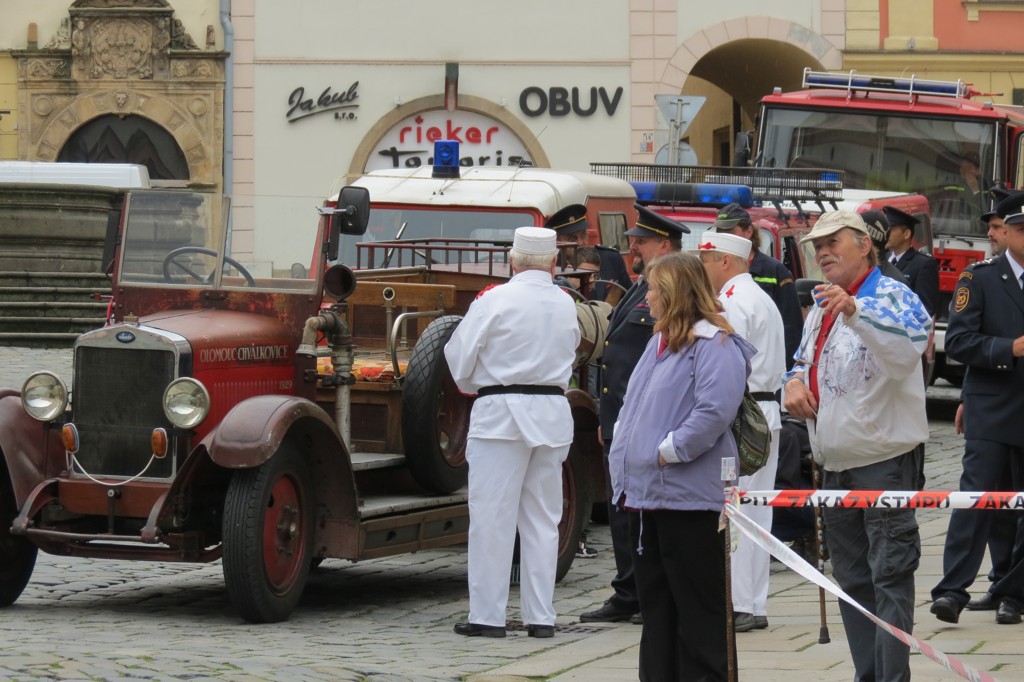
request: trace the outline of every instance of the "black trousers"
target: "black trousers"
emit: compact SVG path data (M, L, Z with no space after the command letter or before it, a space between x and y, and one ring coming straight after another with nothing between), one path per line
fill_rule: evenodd
M725 551L726 535L718 531L719 513L711 511L664 511L628 512L630 534L636 580L644 623L640 646L639 679L644 682L717 682L726 680L728 667Z
M603 441L604 462L607 478L608 518L616 569L616 574L610 582L614 592L608 601L621 611L639 612L639 602L635 580L628 519L629 513L617 507L612 500L611 477L608 468L608 458L612 441Z
M1003 583L1012 566L1024 562L1024 551L1017 550L1009 562L1006 557L1021 524L1017 523L1011 529L1006 527L1006 514L1020 515L1018 511L952 510L947 532L943 560L943 578L932 591L932 599L950 595L961 604L966 604L969 598L968 589L975 580L984 557L985 547L990 538L994 523L998 520L996 539L1001 544L999 552L993 552L994 582L988 591L1003 596L1024 599L1024 588L1020 575L1024 568L1018 568L1014 578ZM1024 489L1024 449L997 442L978 439L966 439L962 468L960 491L1014 491Z

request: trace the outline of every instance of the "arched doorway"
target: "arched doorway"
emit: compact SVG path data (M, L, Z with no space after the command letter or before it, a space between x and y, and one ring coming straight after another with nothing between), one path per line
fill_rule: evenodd
M190 175L187 160L182 150L172 135L160 125L144 117L135 115L102 115L86 123L72 133L58 154L57 161L69 162L124 163L140 164L147 167L151 180L160 181L190 181Z
M798 89L801 85L803 68L810 67L815 70L841 68L842 50L831 39L797 23L766 16L758 17L750 16L707 26L681 42L655 83L657 93L706 97L699 114L685 133L684 140L694 148L701 163L715 165L729 165L733 157L733 145L736 132L752 130L760 99L778 86L785 91ZM662 130L656 133L656 149L667 140L667 133Z

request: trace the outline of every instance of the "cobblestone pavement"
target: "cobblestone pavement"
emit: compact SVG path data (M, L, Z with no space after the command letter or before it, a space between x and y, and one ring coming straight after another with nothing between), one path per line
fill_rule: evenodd
M11 680L374 680L636 679L636 646L641 628L626 624L579 624L577 615L600 604L609 595L608 582L614 569L607 526L594 526L590 540L599 551L598 558L577 560L566 579L556 589L558 632L555 640L534 640L515 628L504 641L459 637L451 631L452 624L466 617L467 601L464 546L358 563L329 560L313 573L301 603L289 622L254 627L241 621L228 602L219 562L205 565L76 559L40 554L33 578L21 598L0 616L0 679ZM849 678L853 675L833 600L830 605L833 645L816 646L817 590L790 571L773 574L769 630L739 638L742 677L794 681ZM31 370L48 369L70 379L71 351L0 347L0 387L18 388ZM929 487L951 489L959 474L960 445L949 421L934 420L929 456ZM946 518L937 515L921 522L933 561L939 558ZM919 579L919 621L927 618L926 595L934 576ZM949 675L915 655L915 669L938 669L937 680ZM518 590L513 587L508 617L518 619ZM925 626L942 640L933 618ZM961 632L957 647L972 647ZM945 420L952 418L948 404L941 411ZM954 398L957 390L946 387L943 395Z

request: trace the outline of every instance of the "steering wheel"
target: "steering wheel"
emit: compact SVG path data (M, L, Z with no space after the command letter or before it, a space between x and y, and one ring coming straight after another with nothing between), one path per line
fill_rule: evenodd
M194 246L183 246L169 252L164 259L162 269L165 281L172 282L171 265L173 265L202 284L208 285L212 283L215 273L211 272L208 276L204 277L194 271L186 265L175 260L180 256L193 253L215 257L219 255L218 251L204 247ZM254 287L255 283L253 277L241 264L231 257L225 256L224 262L234 267L245 280L248 286Z

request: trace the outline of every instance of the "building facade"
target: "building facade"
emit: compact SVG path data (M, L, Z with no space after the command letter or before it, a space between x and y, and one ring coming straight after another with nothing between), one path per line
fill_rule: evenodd
M428 164L434 139L459 139L463 164L515 165L522 162L584 171L592 161L729 163L736 132L752 129L759 99L776 88L798 89L804 68L966 80L998 102L1014 102L1024 59L1012 40L1024 26L1024 2L993 0L740 0L701 4L690 0L437 1L383 0L299 0L2 0L4 21L0 27L0 159L132 160L146 163L159 179L233 194L236 247L244 246L247 225L295 224L297 218L315 222L313 207L345 180L370 169ZM688 127L670 135L670 118L682 118Z

